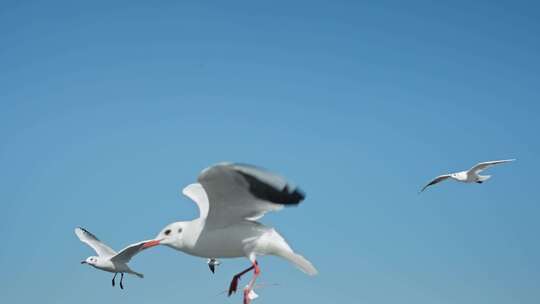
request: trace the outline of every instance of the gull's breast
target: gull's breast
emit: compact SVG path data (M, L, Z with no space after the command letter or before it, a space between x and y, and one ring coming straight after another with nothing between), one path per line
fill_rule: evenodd
M203 229L199 235L198 239L191 245L183 249L186 253L197 256L209 258L231 258L247 256L253 249L256 245L256 242L269 228L255 222L246 221L223 228L215 229Z

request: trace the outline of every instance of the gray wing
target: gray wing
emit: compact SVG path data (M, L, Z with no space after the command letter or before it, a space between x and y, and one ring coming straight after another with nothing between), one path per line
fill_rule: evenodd
M420 192L422 192L427 188L430 186L437 184L451 177L450 176L449 174L446 175L441 175L435 178L422 188Z
M130 245L119 252L114 256L110 260L114 262L127 263L137 254L143 250L144 250L144 246L149 240L145 241L143 241Z
M94 235L85 229L81 227L75 228L75 233L81 241L89 246L101 257L109 257L114 255L117 253L112 249L106 245L102 242Z
M509 159L505 160L501 160L482 162L477 164L470 169L469 172L473 172L473 173L477 174L482 171L498 164L510 162L514 161L516 159Z
M251 165L230 163L222 163L208 168L202 171L198 178L198 182L202 185L207 195L209 205L206 224L221 226L246 219L254 220L263 216L266 212L278 210L286 206L298 205L306 196L299 188L288 182L282 177L260 168Z

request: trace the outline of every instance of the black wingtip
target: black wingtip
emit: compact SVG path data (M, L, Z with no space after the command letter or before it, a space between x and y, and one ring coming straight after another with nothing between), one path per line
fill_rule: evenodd
M287 202L283 202L284 205L297 205L304 200L306 196L305 192L304 192L299 188L293 189L295 190L291 192L288 187L287 185L282 192L285 193L284 197L286 201Z
M286 184L281 190L277 188L271 184L263 181L258 178L247 173L241 171L237 171L240 175L244 177L249 184L249 191L256 197L276 204L287 205L298 205L301 201L305 199L305 193L297 187L291 188L290 184Z

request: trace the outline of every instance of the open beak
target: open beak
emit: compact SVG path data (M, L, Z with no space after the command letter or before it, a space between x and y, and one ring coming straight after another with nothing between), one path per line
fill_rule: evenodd
M82 261L79 263L83 264L87 264L87 262L86 261Z
M152 247L159 245L160 245L161 240L150 240L152 241L145 242L142 247L142 249L144 249Z

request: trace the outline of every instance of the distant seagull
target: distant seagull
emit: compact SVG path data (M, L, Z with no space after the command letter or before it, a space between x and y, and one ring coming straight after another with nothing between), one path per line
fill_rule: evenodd
M228 290L229 296L237 290L238 282L242 275L252 270L254 274L252 279L244 289L244 304L249 304L256 294L252 293L256 278L260 275L260 268L256 258L259 255L274 255L288 260L310 276L318 273L315 267L307 260L293 251L282 236L275 230L256 221L267 212L280 210L285 206L296 206L305 198L304 193L281 177L259 168L249 165L229 163L222 163L203 170L198 177L198 183L190 184L181 192L196 203L200 210L200 217L191 221L170 223L146 247L162 244L191 255L209 258L228 258L247 257L253 265L234 276Z
M81 227L77 227L74 232L82 242L87 244L96 252L98 256L90 256L80 264L87 264L101 270L114 273L112 281L112 286L115 286L115 279L117 274L121 272L120 287L123 290L123 279L124 273L129 273L137 276L143 279L143 274L138 273L130 269L127 264L131 259L135 255L145 248L145 241L130 245L118 253L102 242L93 234Z
M493 166L498 164L510 162L515 161L515 159L509 159L503 160L490 161L479 163L474 166L468 170L449 174L441 175L435 178L422 188L421 193L428 187L439 183L450 178L457 181L467 183L478 183L480 184L487 180L492 176L488 175L479 175L480 172Z
M217 265L218 267L221 263L220 261L214 258L211 258L207 260L207 263L209 268L212 273L215 273L215 269Z

